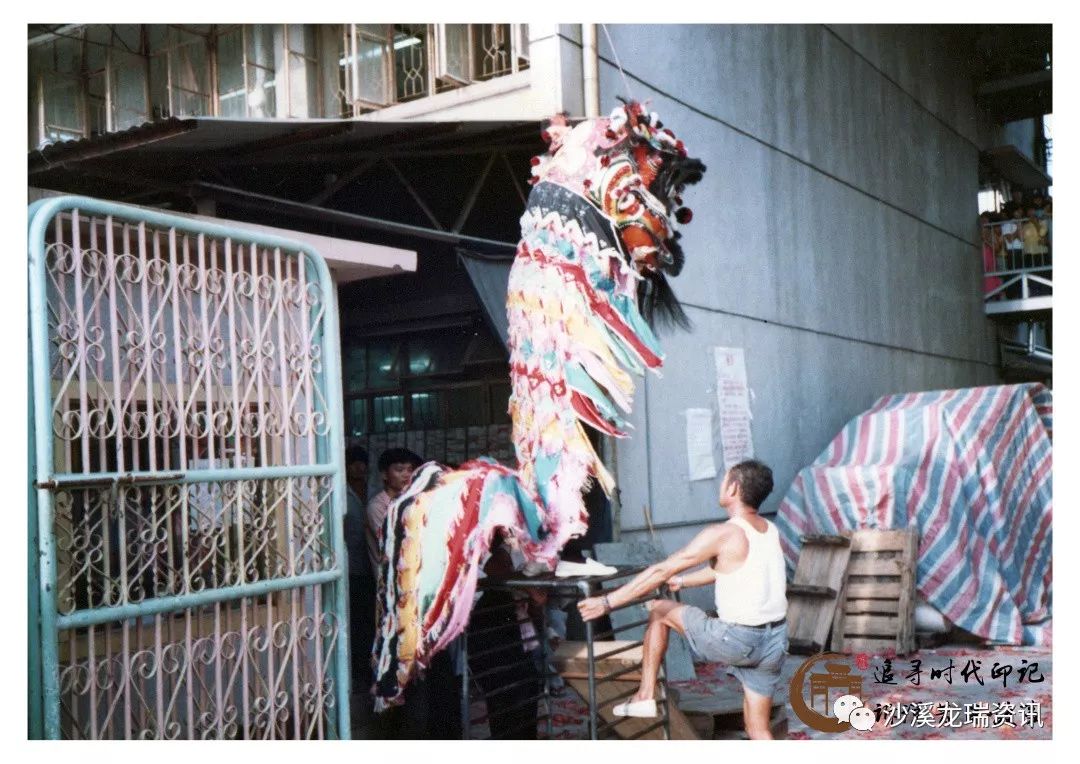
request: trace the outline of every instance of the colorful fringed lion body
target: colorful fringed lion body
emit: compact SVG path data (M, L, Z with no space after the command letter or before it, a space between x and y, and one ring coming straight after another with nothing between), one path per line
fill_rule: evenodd
M649 324L654 315L686 321L666 282L665 274L677 275L683 263L671 217L689 223L689 209L675 210L683 187L699 180L705 167L687 156L681 142L639 105L631 102L604 119L588 120L572 128L560 117L547 127L548 153L533 160L533 187L521 224L522 235L510 275L508 297L512 435L519 469L515 471L483 458L451 470L431 462L419 469L408 490L391 505L384 528L386 562L380 582L375 666L377 710L398 703L411 677L464 630L473 604L479 571L497 528L535 565L553 566L566 541L588 529L582 491L594 478L610 496L615 483L591 445L582 424L614 437L624 437L634 389L633 376L662 365L662 353Z

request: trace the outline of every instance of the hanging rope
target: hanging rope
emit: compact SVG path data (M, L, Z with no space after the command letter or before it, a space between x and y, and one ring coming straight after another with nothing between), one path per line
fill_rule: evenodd
M616 64L624 83L627 97L632 101L636 100L633 96L628 79L619 59L617 52L609 32L606 24L600 24L607 40Z

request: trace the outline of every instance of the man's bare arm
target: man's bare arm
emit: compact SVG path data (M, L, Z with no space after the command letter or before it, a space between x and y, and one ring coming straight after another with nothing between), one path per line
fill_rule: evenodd
M716 556L719 547L728 532L723 525L709 526L697 534L686 546L659 563L652 565L626 584L608 595L608 601L612 608L617 608L640 597L664 584L671 576L707 561Z
M674 576L668 581L673 588L677 582L679 589L697 587L712 584L715 580L715 573L710 563L702 568L683 575Z

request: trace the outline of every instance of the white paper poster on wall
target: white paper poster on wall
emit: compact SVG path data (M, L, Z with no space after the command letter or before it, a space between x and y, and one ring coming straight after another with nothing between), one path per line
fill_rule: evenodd
M716 477L715 463L713 458L712 437L712 409L686 409L686 435L689 477L690 481L709 479Z
M744 460L753 458L754 454L751 429L750 393L747 382L744 350L740 348L715 347L715 357L720 435L725 470Z

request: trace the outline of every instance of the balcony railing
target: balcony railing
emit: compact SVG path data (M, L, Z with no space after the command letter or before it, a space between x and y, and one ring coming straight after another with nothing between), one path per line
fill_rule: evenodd
M982 234L982 252L984 271L984 296L987 314L1005 314L1052 309L1052 219L1026 219L1012 220L983 225Z

